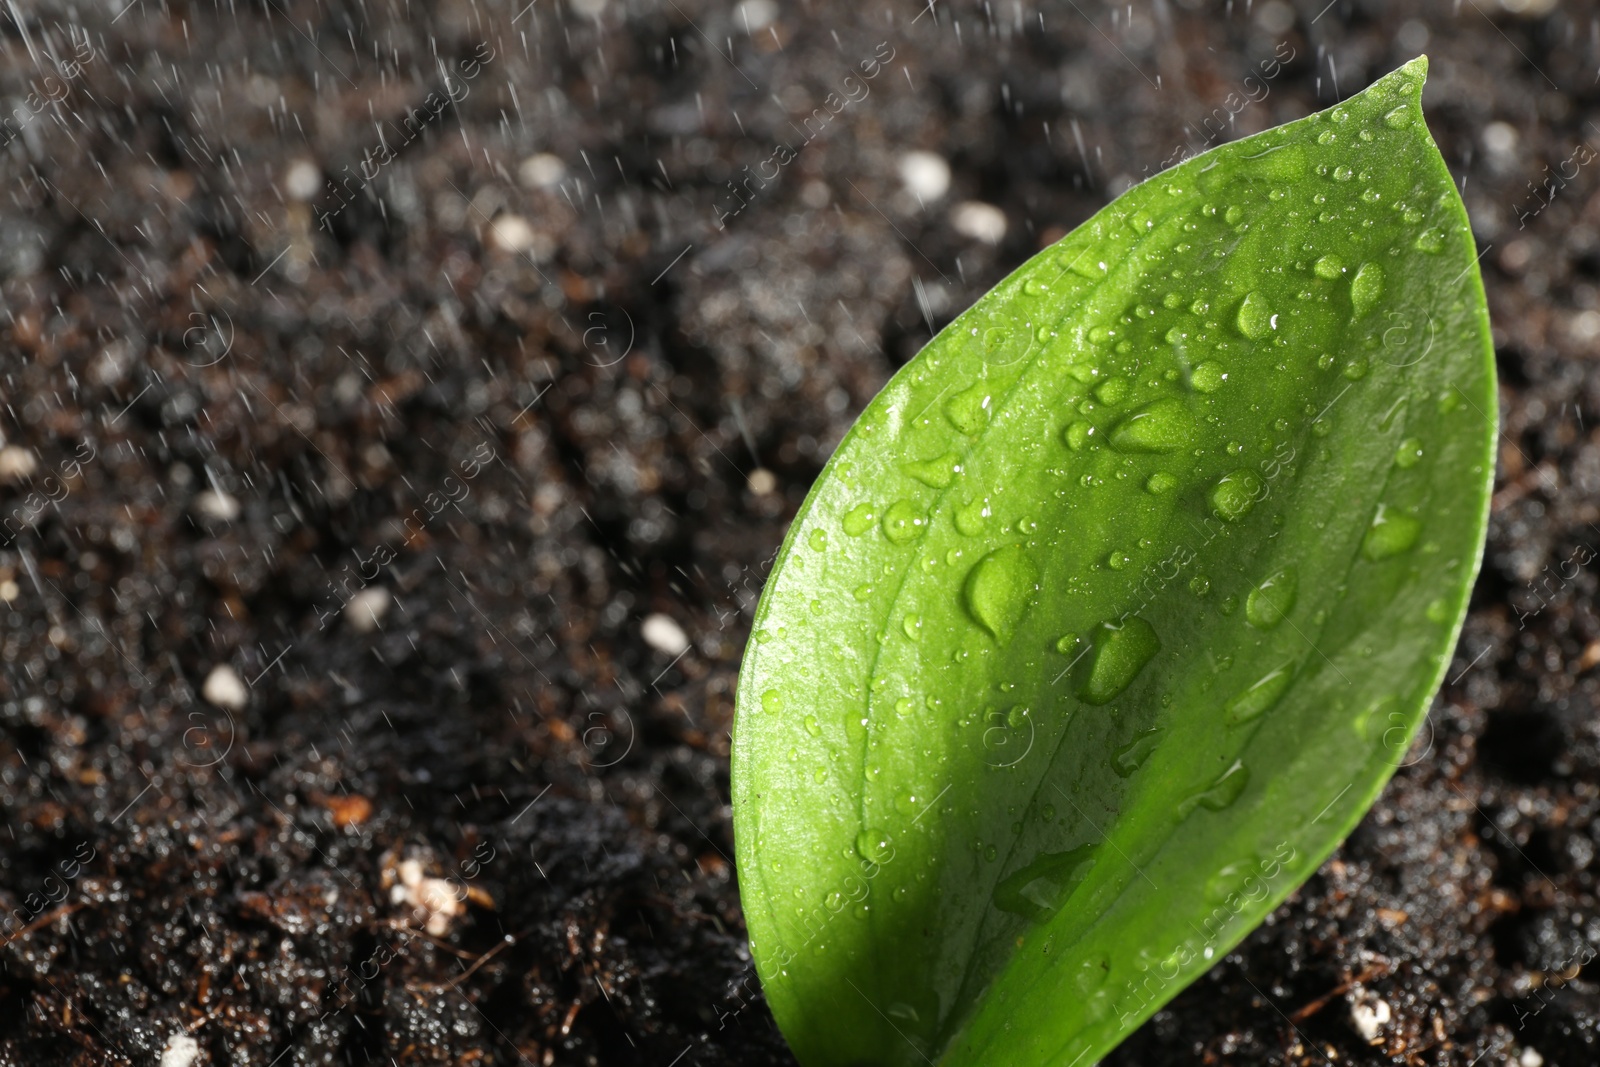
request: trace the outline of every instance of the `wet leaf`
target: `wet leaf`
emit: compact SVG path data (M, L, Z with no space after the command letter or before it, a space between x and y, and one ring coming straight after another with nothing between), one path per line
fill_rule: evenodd
M761 603L740 681L732 773L739 874L755 960L776 1019L805 1064L1090 1064L1219 958L1314 869L1359 820L1399 761L1442 677L1480 558L1491 488L1496 397L1487 315L1465 211L1420 112L1421 58L1336 108L1212 151L1136 187L1009 277L937 336L867 407L800 509Z

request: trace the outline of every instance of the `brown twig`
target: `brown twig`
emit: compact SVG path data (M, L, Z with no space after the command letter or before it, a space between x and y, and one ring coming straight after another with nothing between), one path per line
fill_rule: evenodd
M1378 977L1388 974L1392 966L1388 961L1380 961L1367 967L1359 974L1348 979L1324 995L1290 1014L1291 1021L1297 1024L1317 1013L1336 997L1341 996L1357 985Z
M37 929L47 926L62 916L85 907L82 902L68 905L63 905L18 930L16 934L0 942L0 945L14 943Z
M454 989L468 978L485 963L496 954L506 947L514 942L512 938L507 938L483 955L469 968L462 974L453 980L447 985L447 989Z

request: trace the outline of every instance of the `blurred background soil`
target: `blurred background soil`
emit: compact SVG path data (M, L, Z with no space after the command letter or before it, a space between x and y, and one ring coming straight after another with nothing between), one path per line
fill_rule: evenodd
M750 975L733 865L726 757L736 671L762 576L796 507L856 413L934 331L1025 258L1225 121L1221 142L1327 107L1422 50L1433 59L1424 108L1474 218L1499 349L1504 434L1487 557L1449 680L1407 765L1342 850L1265 925L1105 1061L1117 1065L1405 1064L1587 1067L1600 1061L1600 908L1594 896L1600 766L1595 555L1600 552L1600 169L1576 150L1599 145L1600 9L1540 0L1444 3L954 0L930 4L677 0L8 0L0 14L0 446L0 1064L739 1064L792 1062ZM822 126L804 124L864 61L882 64ZM1263 100L1237 106L1245 78L1282 57Z

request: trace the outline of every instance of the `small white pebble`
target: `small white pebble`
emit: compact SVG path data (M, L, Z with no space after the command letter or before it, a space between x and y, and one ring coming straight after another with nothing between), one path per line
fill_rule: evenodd
M1404 52L1408 54L1420 52L1426 48L1429 40L1429 31L1426 25L1417 19L1409 19L1402 23L1396 33L1396 42Z
M300 159L291 164L285 175L285 190L291 198L300 201L309 201L315 198L322 187L322 174L316 164L308 160Z
M208 489L197 494L194 500L195 509L205 517L225 521L231 521L237 518L241 511L239 503L230 495Z
M965 201L956 205L951 212L951 224L958 233L966 237L993 245L999 243L1004 237L1007 225L1004 213L998 207L979 201Z
M734 15L735 25L748 28L749 32L755 33L766 28L776 21L779 13L778 5L772 0L743 0L735 9Z
M13 482L22 480L32 476L38 468L38 462L32 451L24 447L12 445L0 449L0 482Z
M20 587L13 579L7 578L0 581L0 600L6 603L10 603L16 599L20 594Z
M1266 32L1275 36L1281 36L1287 33L1294 25L1296 18L1295 12L1291 5L1281 0L1269 0L1258 9L1256 17L1258 25Z
M752 493L759 496L763 496L774 492L777 487L777 479L773 472L765 468L757 468L748 475L747 486Z
M1519 1067L1543 1067L1544 1059L1542 1055L1535 1049L1531 1047L1527 1047L1521 1053L1518 1061Z
M533 188L549 189L558 186L565 177L566 167L563 161L557 156L547 153L538 153L525 158L519 166L518 172L519 178L524 185Z
M668 655L678 656L689 648L689 640L685 632L677 622L665 614L654 613L645 617L642 623L641 632L643 639L654 648Z
M1591 309L1580 312L1571 320L1569 330L1574 340L1584 343L1591 342L1600 337L1600 312Z
M898 162L899 176L906 189L924 203L938 200L950 189L951 173L948 163L938 154L921 149L903 153Z
M425 875L422 861L413 858L401 861L390 871L385 871L385 881L391 874L399 880L389 888L389 897L391 904L409 906L409 921L422 924L429 933L435 936L442 936L448 932L452 917L463 914L466 909L457 885L448 880Z
M525 251L535 243L535 230L519 215L507 214L498 217L491 223L491 237L494 244L504 250L512 253Z
M598 20L607 5L607 0L569 0L569 5L574 13L578 16Z
M158 1067L190 1067L199 1058L201 1050L198 1041L190 1035L179 1032L170 1036L162 1052Z
M215 666L205 680L202 687L202 696L212 704L227 709L235 710L243 708L247 701L248 693L245 685L236 672L226 664Z
M97 383L105 385L115 385L125 378L135 359L135 351L133 346L125 340L117 339L106 345L90 369L90 375Z
M1516 128L1505 122L1497 121L1486 124L1481 135L1484 149L1493 155L1509 155L1514 152L1519 137Z
M1532 18L1545 16L1555 9L1558 4L1559 0L1500 0L1500 6L1509 13Z
M1514 240L1507 244L1500 256L1500 262L1502 266L1511 271L1517 272L1526 268L1534 256L1535 249L1533 243L1528 240Z
M445 880L437 878L426 878L414 891L412 899L416 905L427 913L425 927L428 933L434 936L442 936L448 932L451 918L465 912L465 906L455 886Z
M1371 1042L1377 1039L1383 1026L1391 1020L1391 1010L1387 1002L1379 998L1356 1002L1351 1008L1351 1016L1352 1022L1365 1041Z
M344 616L352 630L358 633L369 633L378 628L392 601L389 591L384 586L370 586L355 593L347 602L344 609Z

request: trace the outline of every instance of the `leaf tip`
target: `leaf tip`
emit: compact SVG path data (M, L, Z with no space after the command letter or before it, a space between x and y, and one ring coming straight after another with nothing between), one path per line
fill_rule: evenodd
M1424 52L1401 66L1380 81L1390 83L1390 90L1403 98L1403 103L1420 115L1422 90L1425 86L1429 69L1429 58Z
M1368 99L1379 100L1388 99L1395 103L1419 104L1421 91L1426 82L1430 62L1426 54L1419 55L1377 79L1364 91L1357 95Z

